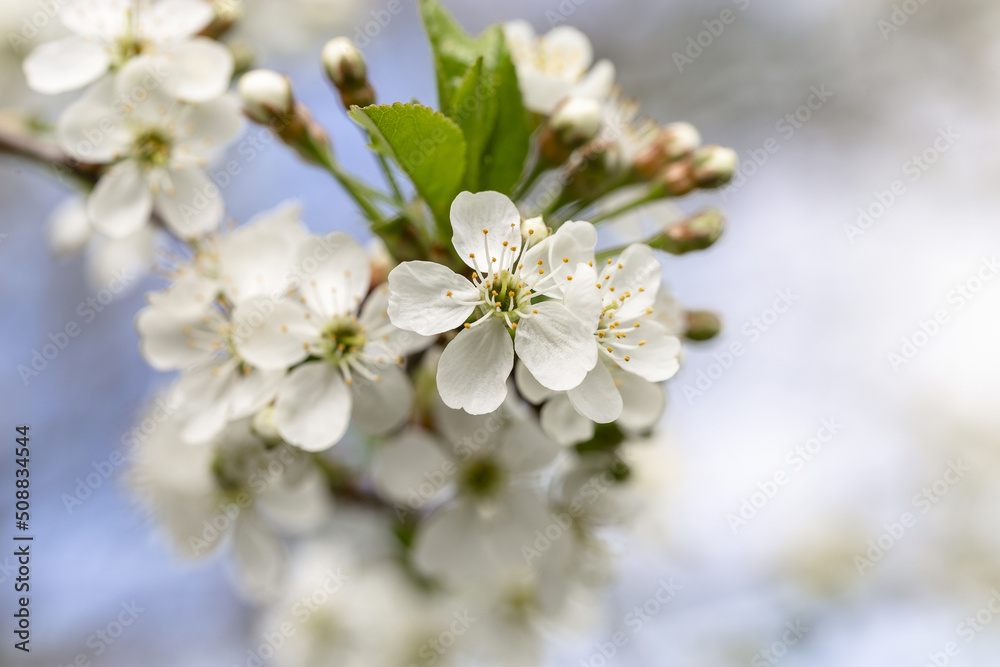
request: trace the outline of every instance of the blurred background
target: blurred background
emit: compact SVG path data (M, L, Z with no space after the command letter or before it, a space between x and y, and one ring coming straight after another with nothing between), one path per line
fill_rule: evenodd
M688 211L711 203L726 210L728 231L710 251L664 259L666 282L684 305L720 312L726 330L711 343L689 346L681 373L671 381L661 447L671 470L638 538L619 545L622 573L603 618L585 635L553 638L551 665L857 665L996 665L1000 637L1000 490L1000 191L995 184L1000 133L1000 5L982 0L617 0L513 0L504 4L450 0L449 7L472 33L496 21L525 18L541 31L565 22L589 34L596 55L615 62L620 85L658 121L690 120L708 142L731 146L741 155L740 176L724 191L679 202ZM32 426L34 527L33 652L14 656L6 638L0 650L3 665L70 665L81 653L98 665L222 665L246 662L245 647L257 644L253 611L232 591L220 561L191 568L178 564L136 507L122 480L129 431L144 404L169 379L147 367L138 352L131 318L160 279L147 276L89 318L86 302L106 286L88 284L82 258L54 261L46 249L46 221L70 189L29 166L4 157L0 161L0 296L2 303L0 398L8 436L17 422ZM378 171L320 72L318 48L336 33L354 37L386 12L384 0L249 0L244 36L261 44L260 63L289 73L299 95L331 130L341 160L373 179ZM274 143L259 152L225 193L230 215L242 221L292 196L303 201L310 228L366 234L350 204L328 180ZM414 4L401 0L401 8L362 45L380 101L435 99L432 67ZM16 56L4 39L0 106L28 105L54 116L64 99L43 99L25 92ZM25 386L16 369L73 320L83 331ZM132 602L144 611L120 637L97 651L88 638ZM609 655L610 641L666 582L677 590ZM0 555L4 636L9 638L12 559L5 546ZM22 11L45 3L3 1L0 20L5 35L21 31ZM0 462L5 483L13 476L11 455ZM6 493L0 503L7 517L12 503Z

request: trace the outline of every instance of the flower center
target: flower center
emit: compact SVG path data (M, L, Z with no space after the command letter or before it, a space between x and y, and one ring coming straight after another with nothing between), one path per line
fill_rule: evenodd
M488 458L484 458L469 463L462 472L459 485L462 490L476 498L484 499L492 497L503 488L506 481L504 471L496 462Z
M481 315L496 317L503 320L513 330L523 314L518 310L530 304L533 293L531 289L524 285L517 276L507 271L502 271L492 280L484 280L479 286L482 302L480 306Z
M339 363L347 357L356 353L363 349L366 343L365 331L353 317L333 321L323 332L322 337L324 348L324 356L333 363Z
M134 145L135 158L140 164L157 167L164 166L169 160L172 149L172 140L161 129L149 129L135 136Z

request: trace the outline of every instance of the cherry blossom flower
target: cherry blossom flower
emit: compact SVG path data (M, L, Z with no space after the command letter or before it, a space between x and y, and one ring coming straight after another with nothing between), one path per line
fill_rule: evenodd
M593 425L588 422L606 423L617 420L626 429L640 431L653 425L665 407L663 392L656 384L672 377L679 368L680 341L658 316L656 304L669 309L669 300L658 300L661 276L659 263L650 247L642 244L632 244L616 259L610 258L597 266L599 274L589 267L577 275L578 280L593 280L601 294L602 308L594 337L601 359L578 386L560 394L552 392L533 377L528 367L520 366L514 375L518 389L527 400L536 404L545 402L541 415L541 422L547 433L565 445L585 441L593 436ZM669 312L662 317L671 317L675 313Z
M253 598L268 598L279 589L287 564L279 530L286 534L300 534L317 529L328 517L332 506L322 476L309 458L297 449L281 444L268 444L251 431L249 418L234 422L209 444L190 446L179 443L178 422L168 416L137 448L130 481L149 512L163 528L178 553L187 559L204 558L226 544L234 556L236 575L243 589Z
M534 531L545 525L547 519L544 499L532 488L532 480L557 457L558 448L539 428L513 405L509 404L487 415L471 415L438 403L435 413L436 427L444 441L417 432L404 435L378 449L374 463L375 479L378 488L391 499L403 503L409 502L423 483L440 478L439 491L453 495L423 523L414 546L415 563L426 573L453 582L464 582L503 570L515 570L525 565L522 546L533 541Z
M404 356L429 345L433 340L397 329L387 317L388 293L384 287L377 289L361 304L369 290L371 271L368 257L360 245L344 233L334 233L324 237L309 237L298 249L299 265L315 267L298 287L298 298L288 298L275 302L258 298L238 305L232 316L237 329L247 331L236 340L237 354L259 368L282 371L292 368L279 387L275 405L275 418L278 431L286 441L312 451L324 450L339 441L346 431L352 414L366 432L381 433L397 427L409 414L413 392L408 376L399 368Z
M24 62L24 71L29 84L37 92L55 94L78 89L97 80L108 71L121 68L131 59L141 54L168 62L176 74L167 84L172 95L189 102L202 102L218 97L227 89L233 70L233 59L228 49L214 40L195 36L212 21L214 14L211 4L202 0L68 0L60 10L62 21L74 35L37 46Z
M182 238L196 237L212 229L223 217L223 205L218 190L203 169L212 153L236 136L242 126L238 102L228 95L202 104L190 104L174 99L161 83L172 76L169 70L159 70L151 57L141 56L131 60L116 76L103 78L62 114L57 129L60 144L73 157L81 162L110 165L88 197L87 211L94 228L111 238L123 238L143 226L153 212L160 216L169 229Z
M298 247L307 234L300 220L300 207L296 204L287 204L261 215L221 238L208 237L191 262L177 268L175 281L168 289L148 295L150 305L138 313L135 324L141 338L140 349L150 365L159 370L183 370L182 375L172 389L173 396L185 406L178 418L184 424L182 435L187 442L203 442L216 436L230 421L250 416L272 400L284 375L282 370L256 368L240 357L236 347L237 331L227 315L229 308L263 295L272 300L282 297L290 285L290 274Z
M597 362L597 351L591 340L602 308L592 280L573 280L579 265L592 261L597 231L587 222L567 222L554 234L526 250L522 247L521 218L515 205L499 192L462 193L457 196L451 207L452 241L459 256L474 271L470 280L437 263L422 261L403 262L389 274L389 317L396 326L425 335L439 334L463 325L464 329L444 348L437 371L438 390L447 406L480 415L493 411L504 401L515 352L544 386L554 390L566 390L578 385Z
M589 39L581 32L569 26L558 26L543 36L537 36L528 21L516 20L504 24L504 33L516 67L525 106L531 111L548 116L564 98L572 96L604 100L611 94L615 71L611 61L601 60L591 69L593 53Z

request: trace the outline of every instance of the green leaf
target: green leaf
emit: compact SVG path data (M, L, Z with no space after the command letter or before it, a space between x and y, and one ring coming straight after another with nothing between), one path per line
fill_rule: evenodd
M476 40L467 34L464 30L438 0L421 0L420 7L422 18L433 50L439 97L439 105L444 113L450 115L450 105L467 71L475 62L480 50Z
M412 181L418 193L428 205L433 213L443 238L450 236L449 209L452 201L461 188L465 171L466 143L459 126L439 112L425 106L397 103L390 105L375 105L362 108L352 107L349 116L369 132L374 149L396 162Z
M483 58L479 56L473 66L469 68L456 94L452 107L451 117L461 128L467 144L466 157L465 188L474 192L480 189L480 177L483 155L496 124L497 108L493 82L489 72L484 71Z
M502 110L497 115L493 133L483 155L481 188L510 194L521 176L530 148L531 128L520 90L515 67L501 30L497 28L499 35L496 66L494 75L496 108Z

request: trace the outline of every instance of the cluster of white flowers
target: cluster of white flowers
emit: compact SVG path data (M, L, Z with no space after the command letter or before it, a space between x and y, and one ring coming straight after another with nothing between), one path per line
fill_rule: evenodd
M213 4L204 0L66 0L57 13L71 36L38 45L22 63L29 87L41 93L56 94L85 88L82 96L63 111L56 127L56 141L70 159L89 167L88 177L98 176L82 210L77 204L52 220L52 247L60 254L84 248L94 231L125 250L140 249L143 256L151 256L153 239L147 228L152 218L181 238L194 238L218 226L225 212L218 190L203 170L209 159L239 133L242 123L239 105L228 90L235 66L229 48L202 34L217 17ZM118 253L106 251L98 257L97 276L122 266Z
M598 228L643 205L723 183L734 169L726 149L700 146L698 131L683 122L660 127L619 94L610 62L593 62L592 46L580 31L562 26L539 38L525 21L509 23L477 41L464 34L435 0L420 3L432 42L495 50L484 54L450 53L447 76L438 73L443 113L413 104L376 105L366 62L351 41L337 37L321 51L323 68L347 110L373 141L390 193L367 184L338 163L327 133L294 93L290 78L266 69L245 73L231 94L234 58L218 39L239 16L232 3L201 0L69 0L60 15L72 36L39 45L23 63L29 85L47 94L86 88L56 123L55 143L88 192L60 208L51 231L51 243L61 254L85 247L96 231L101 266L151 262L156 229L175 246L162 268L171 282L148 296L135 321L141 353L154 369L177 374L165 395L170 411L137 445L131 483L182 555L194 558L227 549L242 590L268 607L262 636L284 636L258 653L290 667L333 661L344 665L533 664L541 660L546 627L576 627L613 573L614 550L604 539L605 529L634 520L662 492L664 464L649 438L666 406L663 384L680 369L681 338L706 339L718 330L713 315L684 312L662 283L659 250L677 254L709 247L722 232L719 214L697 214L610 248ZM372 253L345 233L312 234L303 223L301 206L289 201L239 226L223 224L225 201L204 170L217 151L237 136L245 117L269 128L306 162L331 173L367 218L380 244ZM491 129L464 121L460 97L487 66L497 68L480 104L494 104ZM454 68L468 55L468 75L456 89ZM424 144L426 134L441 138L433 151ZM420 161L397 158L418 151Z

